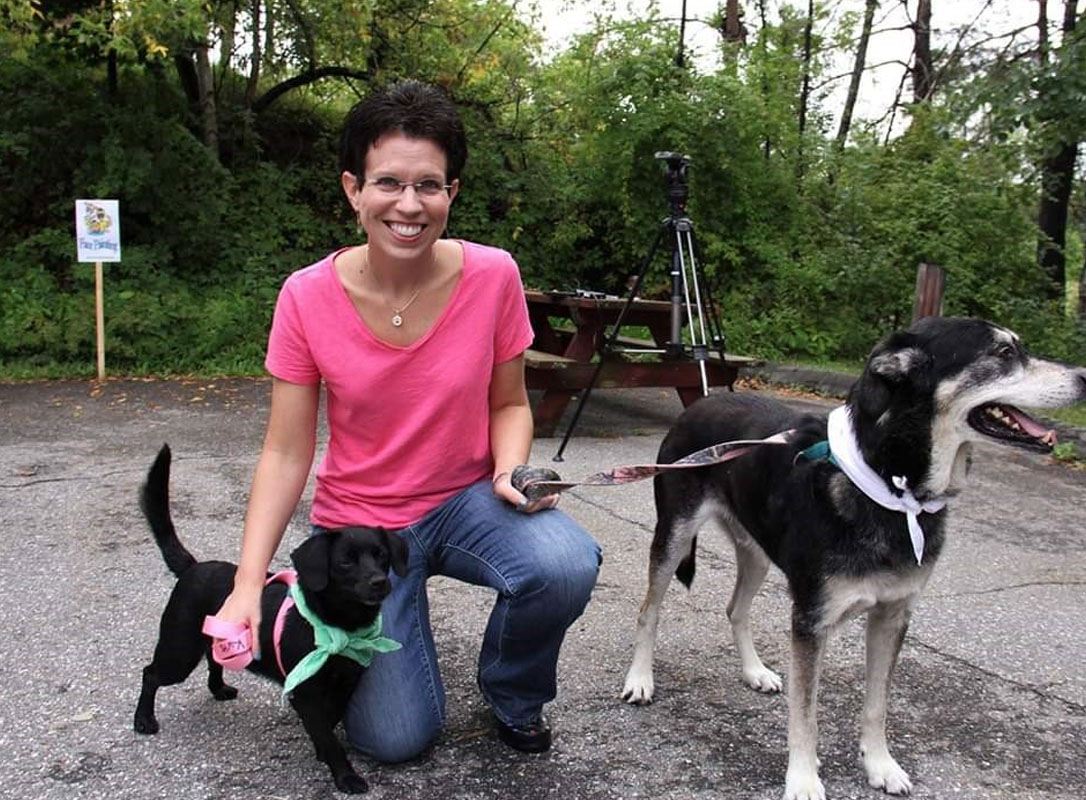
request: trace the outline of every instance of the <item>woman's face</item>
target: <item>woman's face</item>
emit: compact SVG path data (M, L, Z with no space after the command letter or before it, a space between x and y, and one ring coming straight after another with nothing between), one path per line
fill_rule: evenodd
M401 188L395 185L395 181L413 183L428 182L429 187L446 185L447 158L443 150L432 140L410 137L396 131L377 138L366 155L365 174L360 176L345 171L341 176L343 188L366 233L371 252L377 251L387 257L402 259L429 259L432 246L441 236L446 226L450 205L459 188L456 180L448 191L442 189L434 193L409 185Z

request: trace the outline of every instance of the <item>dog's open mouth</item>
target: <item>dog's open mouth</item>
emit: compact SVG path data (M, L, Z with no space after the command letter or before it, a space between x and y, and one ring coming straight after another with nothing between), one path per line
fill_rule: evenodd
M1057 442L1057 434L1055 430L1047 428L1016 407L1003 404L986 404L973 409L968 416L968 422L974 429L986 436L1002 441L1045 451L1050 450Z

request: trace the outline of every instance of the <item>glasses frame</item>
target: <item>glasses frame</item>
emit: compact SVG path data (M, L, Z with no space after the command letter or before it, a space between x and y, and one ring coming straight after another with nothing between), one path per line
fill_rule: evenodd
M432 179L426 179L419 181L407 181L399 180L390 176L381 176L383 177L363 180L363 185L370 185L387 194L392 195L391 182L382 185L381 181L395 181L398 187L397 196L402 196L406 188L410 186L415 190L416 196L422 199L436 199L442 196L442 191L447 198L454 184L438 184L442 190L431 194L423 192L420 187L424 184L438 183Z

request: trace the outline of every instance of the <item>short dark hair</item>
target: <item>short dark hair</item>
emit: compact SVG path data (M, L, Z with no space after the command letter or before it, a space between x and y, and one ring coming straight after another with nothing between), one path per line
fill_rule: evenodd
M364 173L366 155L373 144L384 134L397 131L408 136L432 141L442 149L447 159L446 180L451 181L459 177L467 158L467 140L460 116L450 96L441 88L413 80L407 80L371 93L353 106L345 119L340 146L340 172L351 172L361 179Z

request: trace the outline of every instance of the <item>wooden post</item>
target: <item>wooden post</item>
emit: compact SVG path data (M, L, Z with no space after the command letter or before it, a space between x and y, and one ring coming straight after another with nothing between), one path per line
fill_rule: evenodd
M941 266L923 262L918 266L913 315L913 322L923 317L942 316L943 295L945 280L945 272Z
M96 324L97 364L97 374L99 381L105 378L104 304L103 277L103 267L101 261L95 261L95 290Z

